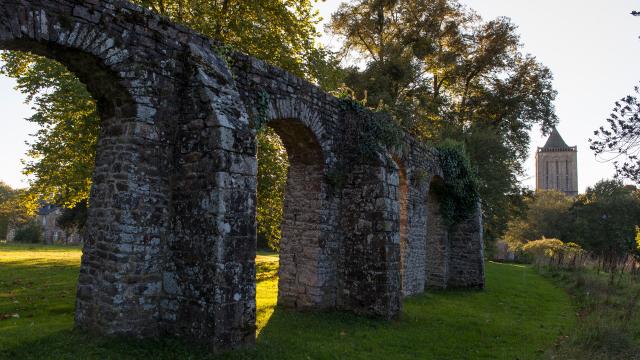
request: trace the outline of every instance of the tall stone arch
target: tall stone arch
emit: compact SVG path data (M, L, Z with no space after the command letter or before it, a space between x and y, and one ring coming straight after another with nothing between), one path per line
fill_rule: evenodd
M185 335L208 342L216 349L253 343L255 335L255 237L254 233L255 145L240 98L228 68L213 52L215 43L126 1L74 2L47 0L12 1L2 0L0 4L0 49L28 51L57 60L69 68L86 86L97 101L102 124L98 143L76 306L76 326L96 333L147 336L164 334Z
M166 142L164 125L155 116L161 104L154 102L153 88L175 89L177 84L157 78L130 59L142 55L129 45L136 40L135 34L116 30L116 26L121 20L117 13L126 14L128 9L109 11L51 1L3 1L0 10L0 49L29 51L61 62L83 81L97 102L102 125L99 137L87 229L87 236L78 288L76 320L80 327L96 328L105 333L158 333L160 279L162 264L159 257L161 238L167 235L167 228L159 225L167 216L157 209L168 204L168 181L161 175L163 167L169 166L170 149L162 145Z
M0 48L34 52L62 62L84 82L98 103L102 124L98 145L85 244L78 287L76 313L76 326L97 333L143 336L174 335L204 342L217 351L253 344L255 339L256 172L256 129L263 121L281 134L294 163L290 178L289 217L285 222L285 235L291 239L289 252L283 253L282 305L306 309L337 309L386 318L399 317L402 296L422 292L420 278L429 277L427 258L431 256L448 271L437 279L438 286L483 287L484 281L480 208L470 219L447 229L447 254L430 253L425 239L429 234L428 177L441 174L434 152L404 133L403 154L396 154L403 164L404 174L388 154L376 153L368 160L353 155L355 136L348 131L349 119L366 121L385 114L345 111L345 102L326 93L313 84L247 55L232 52L224 61L215 54L219 44L126 1L0 0ZM408 227L402 231L400 207L403 180L407 190L406 218ZM407 247L401 254L401 232L406 231Z
M271 91L273 99L269 102L268 121L265 125L274 129L284 143L288 155L289 167L285 192L282 231L282 239L280 245L280 262L278 296L278 303L283 306L299 309L312 309L333 308L336 304L336 279L337 275L336 252L336 241L337 224L331 213L337 200L331 193L326 180L327 170L330 166L332 148L323 127L321 115L311 109L303 102L288 96L279 98L277 92Z

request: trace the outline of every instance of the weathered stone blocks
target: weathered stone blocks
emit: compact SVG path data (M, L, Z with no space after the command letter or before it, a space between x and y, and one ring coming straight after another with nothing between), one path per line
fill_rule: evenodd
M255 58L237 53L229 55L229 65L215 54L215 42L126 1L0 0L0 48L34 52L62 62L82 80L95 98L102 119L76 304L76 326L96 333L144 336L174 335L206 343L216 351L250 345L255 342L256 163L255 120L260 119L279 134L287 149L290 163L285 200L278 304L304 310L337 309L386 318L399 317L402 297L419 293L430 287L483 287L484 281L481 210L467 221L446 227L439 213L438 198L429 190L441 174L431 150L406 135L404 150L389 149L372 160L354 156L354 141L346 128L353 114L343 109L342 102L307 82ZM342 181L329 181L338 172Z

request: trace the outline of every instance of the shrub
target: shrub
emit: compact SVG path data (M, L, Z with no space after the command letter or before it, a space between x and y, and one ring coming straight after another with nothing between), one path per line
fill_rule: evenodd
M583 255L584 251L578 244L572 243L564 243L560 240L556 239L548 239L543 237L542 239L529 242L522 247L523 252L532 256L535 264L539 266L545 263L550 266L555 265L559 266L568 265L575 267L577 258ZM569 264L565 264L565 260L569 260Z
M30 222L16 230L14 240L15 242L30 243L37 243L42 242L42 231L39 225L34 222Z

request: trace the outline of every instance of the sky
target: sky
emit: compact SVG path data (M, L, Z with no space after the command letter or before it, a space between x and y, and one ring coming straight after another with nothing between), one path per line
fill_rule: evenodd
M632 92L634 86L640 82L640 38L640 18L632 17L629 13L635 9L640 9L640 0L461 0L462 3L475 10L486 20L501 16L509 17L518 26L524 51L533 54L554 73L554 86L558 93L555 105L560 122L558 129L568 145L578 147L579 186L581 191L602 179L611 178L614 172L613 164L598 162L589 148L588 139L598 127L604 125L615 101ZM31 112L29 105L24 104L24 98L14 89L15 83L10 79L0 76L0 159L0 180L16 187L23 187L27 185L21 172L22 166L20 160L25 158L26 142L38 128L24 120ZM326 0L315 3L325 24L342 0ZM534 163L532 157L525 163L528 174L522 181L532 189L535 183L533 176ZM536 128L532 133L531 156L535 153L536 147L544 145L545 140ZM329 48L339 47L339 39L325 34L320 40Z

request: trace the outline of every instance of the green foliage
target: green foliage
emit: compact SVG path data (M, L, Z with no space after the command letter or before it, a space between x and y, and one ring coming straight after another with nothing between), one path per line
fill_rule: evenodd
M616 177L625 178L640 184L640 99L637 98L640 93L640 86L635 86L635 95L628 95L616 102L613 111L607 119L607 130L603 125L594 132L595 139L589 139L590 145L590 149L594 151L596 155L606 161L612 161L616 169Z
M132 1L225 44L234 49L267 61L300 76L315 81L308 75L319 72L316 67L327 64L327 58L330 54L319 47L316 42L318 36L315 26L320 20L318 13L313 8L311 0L257 0L253 1L231 0L218 1L196 0L187 2L179 0L137 0Z
M553 104L556 94L552 86L553 77L550 71L532 56L523 53L516 25L506 18L484 21L475 13L456 0L410 0L378 1L356 0L341 5L332 18L330 26L333 32L344 39L343 54L357 56L367 64L363 69L353 68L347 69L345 80L359 98L366 94L368 107L387 110L404 127L410 130L417 138L433 144L448 138L464 142L472 164L477 171L478 191L483 202L486 236L499 238L505 230L504 224L518 211L518 197L521 192L518 177L523 174L522 163L527 159L530 139L529 132L535 123L548 131L557 121Z
M290 311L277 306L277 256L259 254L256 258L258 335L255 348L224 353L223 359L294 359L317 358L362 359L383 358L392 359L408 357L423 359L535 359L554 344L559 336L573 334L575 327L574 311L567 294L527 267L487 263L487 288L483 291L442 291L404 299L401 318L391 323L349 314L325 312L318 313ZM106 358L129 359L219 359L221 355L212 353L205 347L170 338L140 340L133 337L101 337L73 330L74 305L81 251L77 248L62 247L0 246L0 292L12 295L0 298L0 316L6 314L8 318L0 322L0 358L15 359L102 359Z
M23 199L32 201L31 208L36 208L39 201L59 204L70 207L88 197L91 183L91 177L95 164L95 152L100 120L96 111L96 104L82 83L63 66L55 61L27 53L17 52L3 52L1 58L4 62L0 73L17 79L17 89L27 96L27 101L33 105L34 115L27 119L40 127L29 143L28 160L24 161L24 174L30 178L30 187Z
M526 200L527 210L523 217L511 221L504 238L514 249L525 243L544 237L554 237L566 242L570 241L579 244L583 248L603 259L612 266L628 256L637 254L636 229L640 224L640 192L632 186L624 186L619 180L602 180L593 187L589 187L585 193L573 199L557 191L540 191Z
M417 186L421 186L426 185L429 180L429 174L426 170L422 169L419 169L414 172L413 177L413 181L416 185Z
M403 131L399 125L391 118L380 112L372 112L366 109L367 100L366 96L361 100L356 100L354 91L344 86L333 94L341 100L340 109L348 115L344 117L346 120L346 137L352 139L352 143L348 144L351 155L370 161L377 159L380 154L385 154L388 149L399 149L403 144Z
M460 222L473 213L477 207L479 199L476 176L471 166L463 144L451 140L447 140L439 144L436 148L438 161L443 173L445 183L438 185L434 189L439 196L442 216L449 225Z
M604 180L599 182L577 198L571 212L575 220L574 241L582 244L584 248L610 260L623 257L634 252L635 248L636 227L640 225L640 192L634 188L624 186L622 182L617 180Z
M24 225L16 230L15 235L13 241L21 243L40 243L43 239L42 235L42 231L40 227L37 223L33 221Z
M523 215L509 222L504 238L511 248L518 248L523 244L527 242L543 238L553 238L567 241L573 231L573 222L570 210L573 204L573 200L561 192L553 190L543 190L526 197L524 201L526 209Z
M332 94L340 99L340 109L343 113L345 131L343 135L351 141L343 144L341 149L336 152L345 155L334 167L328 171L326 178L331 190L335 192L340 191L346 183L352 161L377 162L381 156L386 156L390 150L403 150L403 144L404 131L394 120L385 113L371 111L366 108L367 100L366 96L361 100L356 99L354 91L345 86L341 86Z
M15 190L5 183L0 180L0 239L6 239L8 228L11 218L11 207L6 205L14 195Z
M257 101L255 115L252 120L253 122L253 128L259 131L266 125L269 120L268 115L269 105L270 101L270 97L268 93L263 89L258 92L258 97Z
M640 227L637 226L636 229L635 246L636 244L635 250L635 254L636 258L640 259Z
M281 237L281 227L284 203L284 195L289 164L286 150L281 140L274 130L267 126L262 128L257 134L258 153L257 194L257 232L259 240L259 247L267 247L274 250L278 250Z
M558 239L549 239L544 237L541 239L528 242L522 246L522 251L532 256L534 262L538 265L563 265L563 261L565 257L569 257L573 255L574 259L585 251L577 244L571 242L565 243Z
M19 227L26 224L31 221L34 210L29 208L30 202L25 204L25 190L16 190L5 184L0 181L0 238L4 239L6 238L9 227Z
M56 222L58 226L62 229L68 234L76 232L82 232L86 223L87 219L87 200L84 200L75 205L73 208L67 208L63 209L61 215L57 218Z

